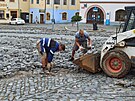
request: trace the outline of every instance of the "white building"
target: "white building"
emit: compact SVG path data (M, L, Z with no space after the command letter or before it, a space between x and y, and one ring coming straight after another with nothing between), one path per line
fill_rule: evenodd
M126 12L124 8L126 6L135 6L135 0L80 0L80 15L81 15L83 20L80 22L87 23L92 23L96 21L97 23L102 24L107 24L105 25L113 24L115 21L115 23L120 21L124 21L126 17Z

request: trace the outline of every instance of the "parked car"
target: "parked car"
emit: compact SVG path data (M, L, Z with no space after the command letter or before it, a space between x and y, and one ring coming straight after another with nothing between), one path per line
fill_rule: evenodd
M15 25L21 24L25 24L25 21L23 19L19 18L13 18L13 20L12 18L10 22L9 20L9 24L17 24Z

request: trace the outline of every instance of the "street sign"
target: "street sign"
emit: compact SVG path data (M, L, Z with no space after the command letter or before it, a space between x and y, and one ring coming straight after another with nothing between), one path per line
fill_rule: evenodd
M96 7L94 7L93 10L94 12L98 12L98 8Z

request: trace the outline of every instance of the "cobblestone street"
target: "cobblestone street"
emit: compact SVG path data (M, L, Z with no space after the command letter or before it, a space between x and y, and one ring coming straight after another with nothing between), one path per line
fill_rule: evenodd
M71 24L59 24L55 25L55 31L53 32L51 31L52 25L25 24L27 25L16 26L8 25L1 25L0 28L0 101L135 101L135 71L133 68L130 73L123 78L119 79L108 77L105 73L101 72L93 74L81 69L81 71L77 66L70 62L68 62L69 57L70 57L74 39L74 34L76 31L76 25L72 26ZM36 41L43 37L50 37L55 39L66 44L66 51L61 53L56 53L54 57L54 62L56 65L52 70L53 75L48 75L40 73L42 72L40 60L36 51ZM104 42L105 42L110 35L115 34L115 30L116 26L110 26L98 25L99 30L95 31L92 30L92 25L88 24L80 24L80 28L85 30L89 33L93 43L93 45L97 51L100 51ZM67 26L68 30L63 29ZM79 53L75 56L79 55Z
M66 69L61 69L61 71L54 76L43 75L35 74L20 75L21 74L15 75L20 77L15 77L8 79L1 79L1 83L0 88L1 92L0 93L0 97L1 101L95 101L104 100L108 101L112 100L116 101L123 101L127 100L134 101L135 99L135 95L134 97L135 91L135 84L133 75L128 75L126 78L122 79L116 79L108 77L102 73L93 74L87 73L78 73L74 71L70 71Z

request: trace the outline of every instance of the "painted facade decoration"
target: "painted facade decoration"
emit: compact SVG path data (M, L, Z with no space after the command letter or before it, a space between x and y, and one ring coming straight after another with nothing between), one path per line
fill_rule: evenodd
M121 22L125 20L126 20L126 13L124 9L125 6L135 6L135 0L93 0L95 1L91 0L80 0L80 15L81 15L83 20L80 22L87 23L92 23L97 22L99 24L104 24L108 25Z

